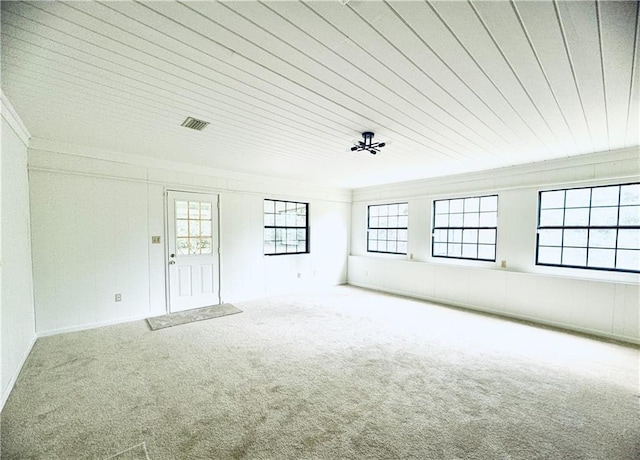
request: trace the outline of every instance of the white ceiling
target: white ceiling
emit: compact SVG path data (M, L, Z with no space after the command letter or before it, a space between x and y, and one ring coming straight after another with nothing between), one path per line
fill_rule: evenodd
M239 2L2 2L2 88L34 137L221 169L291 178L329 186L356 187L492 168L639 145L638 2L580 1L495 2L337 1ZM375 140L392 142L377 155L347 150L367 129L375 132ZM212 122L200 133L179 126L188 115Z

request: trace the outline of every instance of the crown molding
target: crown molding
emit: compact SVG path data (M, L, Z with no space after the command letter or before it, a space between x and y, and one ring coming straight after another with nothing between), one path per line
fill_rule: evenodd
M31 135L26 126L23 122L4 92L0 89L1 110L2 118L4 118L18 136L23 143L28 147Z

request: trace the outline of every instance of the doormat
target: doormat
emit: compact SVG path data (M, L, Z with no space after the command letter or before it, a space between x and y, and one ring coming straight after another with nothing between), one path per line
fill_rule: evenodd
M224 304L204 307L195 309L151 318L147 318L147 322L152 330L156 330L198 321L206 320L218 317L241 313L242 311L233 305L228 303Z
M111 456L106 458L105 460L151 460L149 456L148 452L146 448L146 443L142 443L137 445L130 448L124 450Z

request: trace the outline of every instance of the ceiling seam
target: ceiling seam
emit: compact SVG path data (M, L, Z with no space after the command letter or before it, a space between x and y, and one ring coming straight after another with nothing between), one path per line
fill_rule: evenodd
M605 111L605 115L607 132L607 144L609 150L611 145L608 108L607 97L607 93L605 71L603 41L601 29L601 18L600 9L598 1L595 1L597 24L598 35L599 49L601 68L601 72L603 89L603 95Z
M496 39L489 29L488 25L486 23L482 18L479 12L470 0L469 0L469 4L489 35L495 46L503 58L505 62L520 85L524 92L543 122L549 130L557 143L560 143L556 133L551 128L547 120L542 113L524 84L501 48Z
M292 26L312 39L335 55L355 68L363 75L384 88L421 112L437 123L441 124L457 135L466 139L478 147L484 149L474 141L451 127L443 124L436 116L428 112L412 101L381 82L345 58L334 50L325 45L290 21L271 8L264 2L259 3ZM350 83L350 81L337 72L323 64L298 48L284 41L279 37L240 13L231 8L226 4L222 5L237 14L252 24L286 44L305 56L346 81ZM424 126L424 124L413 116L406 113L402 114L413 119L419 124ZM377 98L371 91L362 89L370 95ZM389 104L389 102L378 98L382 103ZM446 138L450 142L456 142L454 139ZM458 145L462 148L466 148L464 145ZM434 132L443 136L443 133ZM426 125L426 129L431 129Z
M625 133L625 146L628 146L629 126L631 119L631 110L633 99L633 91L635 82L636 66L637 65L636 58L638 54L638 37L640 34L640 4L636 2L636 23L634 39L632 63L631 68L632 68L631 75L628 101L627 106L627 119ZM636 110L639 110L636 106Z
M574 144L577 144L576 138L570 125L559 102L556 94L546 72L533 43L519 11L516 6L514 0L510 0L510 3L517 17L519 24L525 35L527 42L533 53L536 61L541 71L548 88L554 100L570 134Z
M579 86L572 55L570 49L566 35L565 27L561 17L561 14L558 5L558 0L553 0L554 10L559 26L565 51L571 71L574 83L581 107L582 113L588 132L592 149L595 150L595 146L591 127L587 117L583 99Z
M447 29L469 57L476 65L481 72L487 79L513 111L516 115L536 138L545 146L549 152L550 148L542 138L538 134L522 115L513 105L509 99L498 86L494 80L490 77L484 68L476 59L467 47L461 40L445 20L430 2L426 1L427 5L431 8L438 18Z

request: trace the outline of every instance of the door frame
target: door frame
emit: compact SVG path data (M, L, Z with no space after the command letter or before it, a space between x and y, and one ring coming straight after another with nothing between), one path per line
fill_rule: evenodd
M169 197L168 199L169 192L186 193L205 195L216 195L217 197L215 210L211 211L216 213L216 218L217 226L212 230L217 231L217 246L212 249L217 252L218 294L218 300L219 304L223 304L222 295L222 291L221 260L222 254L220 249L221 245L221 235L220 230L221 228L220 219L221 195L219 190L204 189L184 188L163 187L163 207L164 233L165 235L163 248L164 252L164 270L165 292L165 308L166 314L171 314L170 283L169 263L170 259L169 254L169 225L172 225L169 221Z

